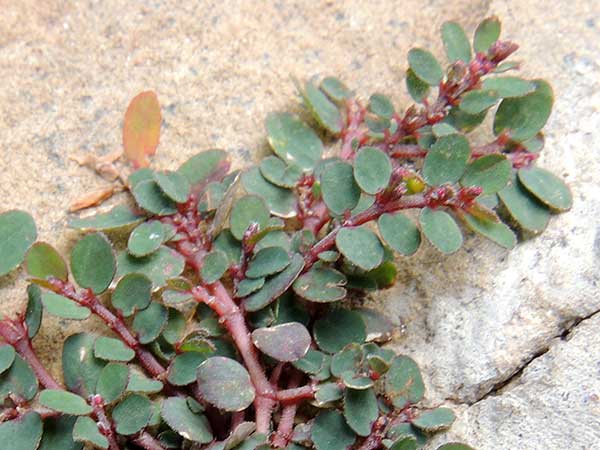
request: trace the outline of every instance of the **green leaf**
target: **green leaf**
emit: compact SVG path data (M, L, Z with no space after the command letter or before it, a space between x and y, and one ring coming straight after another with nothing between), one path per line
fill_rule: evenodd
M245 189L249 194L253 194L262 198L271 213L276 216L284 218L293 218L296 214L296 199L292 191L275 185L267 181L262 175L258 167L253 167L245 172L242 176L242 183Z
M107 289L111 282L115 273L116 265L115 258L111 244L103 234L97 233L86 235L77 242L71 252L70 261L71 270L76 281L82 288L90 288L96 294L102 293Z
M69 227L83 231L111 231L134 225L142 221L145 217L133 212L127 205L119 205L105 213L100 213L93 216L79 218L75 217L68 220Z
M364 270L371 270L377 267L382 263L384 254L384 249L377 235L369 229L365 227L357 227L355 228L341 228L337 234L336 239L336 245L341 254L349 260L353 264Z
M110 404L119 399L123 394L128 386L129 380L129 370L127 366L123 364L110 362L104 367L100 373L97 384L96 389L97 394L101 396L105 404Z
M389 158L385 153L378 149L373 147L363 147L356 155L354 163L354 175L357 183L363 191L369 194L375 194L387 187L392 173L392 166Z
M374 381L370 377L357 374L352 371L343 372L341 378L344 384L348 389L361 390L366 390L374 386Z
M501 222L493 222L478 218L469 214L465 214L464 217L465 222L471 230L491 240L502 247L509 249L514 248L517 242L516 236L508 226Z
M439 210L433 210L429 208L423 208L420 213L419 220L423 233L432 244L441 252L447 254L453 253L461 247L463 242L463 238L460 229L452 217L446 212Z
M221 167L226 164L227 153L222 150L216 149L213 149L204 151L190 158L180 166L177 172L187 178L188 182L192 185L196 185L207 180L212 175Z
M311 432L311 438L317 450L345 450L351 446L355 441L356 437L353 431L346 423L342 415L336 411L323 411L315 419Z
M304 260L302 256L298 254L293 254L290 263L285 270L272 277L266 281L262 289L248 297L244 301L244 306L247 311L258 311L271 303L284 293L292 284L300 274L304 266Z
M343 390L337 382L332 382L319 385L315 393L315 399L318 406L324 406L332 402L342 399L343 395Z
M417 443L415 438L411 436L405 436L407 437L402 437L393 443L389 448L391 450L417 450Z
M219 250L215 250L207 254L204 259L200 273L203 281L208 284L216 283L226 272L229 266L229 261L227 255L223 252Z
M144 222L136 227L132 232L129 237L127 245L129 252L136 257L141 257L149 255L159 249L162 244L165 240L165 229L162 223L158 221L151 221L147 222Z
M63 348L62 357L63 378L66 386L69 390L86 398L95 393L95 391L99 376L106 363L96 358L95 358L93 349L96 338L93 334L79 333L70 336L65 340Z
M386 397L390 400L396 408L401 409L407 405L416 403L422 399L424 394L424 386L420 371L416 363L410 358L406 356L396 356L393 360L389 370L385 376L385 389Z
M2 402L11 394L17 395L27 401L33 399L37 393L38 383L36 376L30 366L17 354L15 354L13 362L9 369L0 374L0 402Z
M164 328L162 332L162 336L168 344L175 345L182 338L186 328L186 318L182 312L174 308L168 308L168 318L167 323Z
M318 373L322 370L324 365L326 361L326 355L320 351L309 349L307 353L304 357L297 361L293 362L293 366L299 370L305 373L309 374L314 375Z
M512 164L504 155L498 154L490 154L477 159L468 165L460 181L461 186L480 186L483 190L483 195L488 195L498 192L506 186L510 178L512 170Z
M241 247L239 242L231 233L229 229L225 229L217 237L214 242L214 248L223 251L228 257L230 264L236 264L240 261L241 253Z
M133 331L137 333L139 342L146 345L158 338L166 324L168 319L168 309L156 301L152 301L147 308L136 313L132 326Z
M409 68L406 73L406 84L409 94L414 101L418 103L422 102L429 95L430 89L429 84L423 81L417 77L413 70Z
M341 273L333 269L322 267L314 267L294 281L293 289L296 294L305 299L313 302L324 303L342 300L346 297L346 290L343 286L347 283L346 277Z
M182 255L170 248L162 246L155 252L148 256L141 258L137 258L128 254L125 250L119 254L117 258L117 278L132 273L136 273L144 275L152 281L154 288L160 287L165 285L167 280L178 276L182 273L185 266L185 260Z
M28 250L37 238L37 232L35 223L33 219L28 213L17 210L13 210L0 214L0 276L7 274L22 263Z
M177 212L176 203L164 194L156 181L152 180L144 180L135 185L132 192L136 202L142 209L159 216L164 216L174 214Z
M187 440L204 444L212 441L213 437L211 432L209 423L204 416L194 413L189 407L188 403L185 398L175 397L170 397L163 400L161 406L161 416L170 427Z
M338 79L334 77L327 77L322 80L320 86L320 90L324 92L331 100L337 103L341 103L352 96L352 92Z
M154 172L154 179L164 194L173 201L179 203L185 203L190 195L191 187L190 183L185 176L178 172L165 171L163 172Z
M266 126L268 141L275 154L278 156L290 166L297 166L304 170L313 169L316 164L321 158L323 151L323 145L320 139L315 132L295 116L289 113L270 113L266 120Z
M525 141L535 136L545 125L550 115L553 103L553 94L551 86L546 82L542 80L534 80L535 91L522 97L503 99L496 112L494 120L494 133L497 135L506 130L509 131L511 139L518 142Z
M263 287L265 283L265 278L259 278L255 279L247 278L238 283L236 290L236 296L240 298L246 297L251 294L257 291Z
M396 251L405 256L409 256L415 253L419 248L421 241L421 235L419 230L415 224L407 217L401 213L395 213L391 214L385 213L378 220L378 228L382 238L386 244Z
M372 388L363 390L346 389L344 395L344 416L349 426L360 436L368 436L371 432L371 428L373 424L378 417L379 413L377 399L374 390Z
M84 416L77 418L73 431L73 437L75 441L91 444L102 449L107 449L109 444L107 438L102 434L101 434L95 421L88 417Z
M73 430L77 417L62 416L55 418L48 418L44 420L43 433L42 440L37 450L82 450L83 444L74 441L73 436Z
M271 327L259 328L253 331L251 336L254 344L261 352L279 361L288 362L296 361L304 357L308 350L312 341L311 337L305 326L300 323L292 322Z
M408 54L408 60L410 68L418 78L432 86L437 86L442 81L443 75L442 69L435 57L428 51L420 48L412 48Z
M178 355L172 360L167 373L167 380L172 384L176 386L185 386L195 381L197 368L207 359L205 355L199 352L185 352Z
M368 107L369 111L378 116L389 119L393 118L394 111L394 107L390 99L386 96L382 94L377 93L370 96L369 101Z
M549 210L527 191L515 176L507 186L498 193L500 200L516 223L522 228L533 233L540 233L545 229L549 221L550 215Z
M481 85L483 90L493 91L497 96L502 98L521 97L533 92L537 86L533 82L516 77L499 77L495 78L486 78Z
M519 180L525 189L545 205L554 210L561 211L568 211L572 206L572 195L567 185L558 177L545 169L537 167L531 167L529 168L523 168L518 171Z
M41 298L45 310L49 313L60 318L78 320L85 320L90 316L91 312L87 307L80 306L75 302L63 296L50 292L43 292Z
M366 339L366 329L365 324L360 314L354 311L343 309L335 309L330 311L327 315L316 321L313 330L314 338L317 344L322 350L333 354L341 350L347 345L351 343L363 343Z
M37 450L42 437L43 427L42 421L39 415L33 411L13 420L4 422L0 424L0 441L3 445L10 443L10 450Z
M355 180L352 166L348 163L339 161L330 163L321 175L321 188L323 199L329 209L336 215L341 215L347 210L352 210L358 203L361 191Z
M244 233L252 223L257 223L261 229L267 225L269 218L269 212L263 199L256 195L246 195L236 201L232 208L230 218L230 228L231 232L236 239L242 240Z
M135 351L128 347L119 339L118 339L101 336L96 339L94 346L94 355L98 358L103 360L128 362L135 357Z
M66 281L68 277L68 269L66 263L58 252L49 244L42 242L36 242L28 251L25 258L25 264L27 272L33 277L41 279L46 279L49 277L54 277Z
M288 165L281 159L276 156L269 156L261 161L260 170L261 175L269 182L283 188L294 188L302 175L302 169L297 165Z
M442 122L436 124L432 126L432 131L435 137L439 138L440 137L446 136L459 133L458 132L458 130L449 124L447 123Z
M289 265L291 260L289 254L282 247L268 247L258 251L249 263L246 272L246 276L253 278L262 278L282 271Z
M480 113L491 107L498 101L500 97L496 91L486 90L472 90L461 96L459 108L466 113L472 115Z
M441 407L433 410L423 412L419 417L412 421L412 424L416 427L426 432L437 432L449 428L456 418L454 412L448 408Z
M436 450L475 450L474 448L464 444L458 443L448 443L438 447L438 449Z
M5 344L0 346L0 375L10 368L14 362L16 353L14 347L11 345Z
M468 133L472 131L482 123L486 116L488 110L485 110L477 114L469 114L461 110L459 106L456 106L451 108L445 121L461 132Z
M245 409L253 402L255 395L255 391L247 371L241 364L234 360L226 357L217 356L209 358L201 364L197 371L198 388L204 400L216 407L228 411L241 411Z
M453 63L457 61L461 61L467 64L470 62L472 56L470 43L462 27L458 24L454 22L445 22L442 26L441 32L445 50L449 61Z
M492 44L498 40L500 35L501 27L500 20L496 17L490 17L483 20L478 26L475 32L473 45L476 52L487 53Z
M163 388L163 383L159 381L148 378L135 370L131 370L129 377L129 381L126 390L129 392L148 393L148 394L161 392Z
M43 305L41 299L41 289L36 285L32 284L27 287L28 301L25 316L25 322L27 326L28 334L29 338L32 339L37 335L41 324L43 313Z
M466 138L461 135L450 135L439 138L431 147L424 161L423 176L426 182L431 185L441 185L458 181L465 171L470 154L469 144Z
M115 407L112 411L112 418L115 424L116 432L122 435L132 435L140 431L148 425L153 413L153 403L145 396L137 394L131 394L118 404Z
M139 273L130 273L121 278L118 283L112 294L111 301L113 307L119 310L124 317L129 317L138 310L145 309L150 304L152 289L152 281L144 275Z
M39 401L42 405L65 414L76 415L88 415L93 411L92 407L81 397L75 394L63 390L47 389L40 393Z
M315 119L319 124L321 126L334 135L338 135L342 129L343 121L340 113L336 105L329 100L326 95L313 84L311 82L307 82L304 89L301 93L304 100L305 104Z
M348 371L355 372L359 370L363 359L363 352L361 346L355 343L351 343L338 352L332 357L331 364L331 374L337 377L341 377L343 373Z

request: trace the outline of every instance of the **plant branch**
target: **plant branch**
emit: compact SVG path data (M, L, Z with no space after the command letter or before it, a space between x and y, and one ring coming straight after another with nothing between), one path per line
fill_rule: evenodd
M273 436L272 443L275 448L283 448L287 446L291 438L293 430L294 421L297 409L297 403L292 403L284 406L281 415L277 430ZM295 391L301 379L301 374L296 371L291 376L288 385L288 391Z
M5 319L0 322L0 334L6 342L12 345L16 351L31 367L41 385L48 389L62 389L62 386L54 379L41 362L37 356L34 350L23 318L20 317L16 320Z
M264 370L259 360L257 351L250 339L250 333L247 327L243 313L233 300L221 282L217 282L208 286L208 291L202 286L195 287L192 292L196 300L204 303L216 312L222 322L229 332L244 362L256 391L256 395L254 403L256 412L257 433L269 433L271 413L275 405L276 392L267 378Z
M97 420L99 430L107 439L109 443L109 450L120 450L119 446L117 442L113 425L109 418L108 418L104 409L104 401L100 395L93 395L91 398L91 405L93 409L93 413Z
M158 440L157 440L148 433L146 432L142 432L130 441L136 445L146 450L165 450Z

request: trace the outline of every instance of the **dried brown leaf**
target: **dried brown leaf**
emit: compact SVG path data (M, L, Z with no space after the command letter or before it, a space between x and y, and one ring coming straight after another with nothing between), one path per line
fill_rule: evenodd
M159 141L160 136L161 116L160 106L156 94L152 91L145 91L133 98L128 107L125 115L123 131L123 146L126 157L131 161L136 168L149 166L149 161L148 156L155 154Z

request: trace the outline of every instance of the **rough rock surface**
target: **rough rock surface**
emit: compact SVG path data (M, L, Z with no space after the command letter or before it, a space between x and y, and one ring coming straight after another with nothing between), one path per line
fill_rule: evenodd
M88 152L104 154L120 146L120 129L127 102L140 90L155 89L163 106L164 123L156 166L173 167L201 148L222 147L229 151L239 167L267 149L262 123L267 111L297 109L291 78L337 74L364 96L378 90L396 97L398 107L408 104L402 76L409 47L425 46L442 56L438 30L444 20L458 20L470 31L485 15L498 14L504 22L503 36L520 42L525 75L550 79L558 99L547 127L547 146L541 164L564 176L573 189L575 200L572 212L553 218L547 231L509 253L473 237L460 252L446 259L427 247L410 259L401 261L399 285L373 299L402 324L407 332L394 345L417 359L424 369L432 404L450 403L460 412L457 424L445 439L463 440L480 449L600 449L599 320L600 227L600 3L587 0L560 1L470 0L344 1L249 2L237 1L177 1L127 2L123 0L69 2L56 0L3 2L0 29L0 209L20 207L34 213L42 238L67 251L76 235L63 232L68 202L104 182L71 160L70 155ZM59 375L56 355L63 339L79 327L48 320L35 344ZM23 301L24 276L17 274L0 279L1 312L14 311Z

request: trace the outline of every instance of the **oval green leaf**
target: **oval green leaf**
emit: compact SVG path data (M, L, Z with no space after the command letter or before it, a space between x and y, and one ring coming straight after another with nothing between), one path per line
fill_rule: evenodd
M101 434L95 421L88 417L82 416L77 418L73 431L73 438L75 441L90 444L103 449L107 449L109 444L107 438L102 434Z
M528 192L534 195L541 202L552 209L559 211L568 211L572 206L572 195L567 185L558 177L545 169L537 167L523 168L518 171L519 180Z
M290 263L291 259L287 251L280 247L275 246L264 248L258 251L249 263L246 273L246 276L253 278L261 278L283 271Z
M442 81L443 75L442 69L435 57L429 51L418 48L412 48L408 54L408 60L410 68L418 78L432 86L437 86Z
M449 214L444 211L438 210L433 210L429 208L423 208L420 213L419 220L423 233L434 246L443 253L448 254L454 253L462 246L463 238L460 229L453 218Z
M301 93L303 97L305 104L315 119L321 126L334 135L337 135L341 132L343 123L341 115L336 105L328 99L326 95L311 82L307 82L304 89Z
M94 346L94 355L100 359L110 361L118 361L127 362L131 360L135 357L135 352L127 346L119 339L118 339L101 336L96 339Z
M215 250L206 255L203 261L200 274L204 282L210 284L214 283L220 279L226 272L229 266L229 260L226 254L219 250Z
M190 408L185 398L175 397L170 397L163 400L161 406L161 416L170 427L187 440L204 444L212 441L213 437L211 432L209 423L204 416L193 412Z
M373 147L363 147L356 155L354 163L354 175L357 183L363 191L369 194L375 194L383 189L387 187L392 173L392 166L389 158L385 153L378 149Z
M35 223L33 219L28 213L17 210L13 210L0 214L0 276L7 274L22 263L28 250L37 238L37 231Z
M501 32L501 25L499 19L496 17L490 17L483 20L478 26L475 32L473 45L476 52L487 53L492 44L498 40Z
M243 186L248 193L261 197L267 205L268 209L273 215L284 218L293 218L296 214L296 198L294 194L291 190L285 189L269 182L263 177L258 167L253 167L245 172L241 177Z
M99 213L92 216L81 218L70 218L67 225L72 228L84 231L113 231L122 228L134 225L142 221L144 217L135 213L127 205L119 205L105 213Z
M71 252L70 261L71 270L76 281L82 288L89 288L96 294L102 293L107 289L111 282L115 273L116 267L116 263L114 253L111 245L107 238L101 233L95 233L84 236L77 242Z
M323 350L332 354L341 350L350 343L363 343L366 339L366 329L365 324L361 316L358 312L344 309L333 309L326 316L316 321L313 330L314 338L319 347Z
M549 210L525 189L515 176L507 186L498 193L500 200L516 223L522 228L533 233L541 233L546 227L550 218L550 214Z
M423 169L423 177L428 184L435 186L458 181L465 171L470 154L470 148L467 139L461 135L454 134L439 138L431 147L426 156Z
M337 234L336 239L336 245L341 254L349 260L353 264L364 270L371 270L377 267L382 263L384 254L384 249L377 235L369 229L365 227L357 227L355 228L341 228Z
M127 245L129 252L136 257L141 257L149 255L157 250L165 240L165 229L162 223L158 221L149 221L138 225L132 232L129 237Z
M154 179L164 194L173 201L179 203L185 203L189 197L191 186L187 178L178 172L166 171L162 172L154 172Z
M412 421L412 425L423 431L430 433L437 432L449 428L456 418L454 412L448 408L441 407L433 410L423 412L419 417Z
M33 277L41 279L46 279L49 277L54 277L66 281L68 277L68 269L64 260L55 248L45 242L36 242L29 250L25 258L25 266L28 273Z
M308 350L312 341L311 337L305 326L300 323L295 322L291 322L271 327L255 329L252 333L252 339L256 347L265 354L279 361L288 362L296 361L304 357Z
M371 428L373 424L378 417L379 413L377 398L373 389L369 388L364 390L350 389L346 389L344 395L344 416L348 425L352 428L354 432L360 436L368 436L371 432Z
M74 301L58 294L51 292L43 292L41 299L45 310L49 313L60 318L76 320L85 320L90 316L91 312L87 307L80 306Z
M140 343L147 344L157 339L160 334L166 325L168 318L168 309L159 303L152 300L147 308L136 313L132 326L132 329L137 333Z
M37 450L42 437L43 427L42 421L39 415L33 411L13 420L4 422L0 424L0 440L3 444L10 443L10 450Z
M347 284L347 279L342 273L330 268L322 267L313 267L294 282L293 288L295 293L301 297L312 302L325 303L337 301L345 299L347 290L343 287Z
M378 228L382 238L386 244L396 251L405 256L409 256L415 253L418 249L421 242L421 234L417 226L407 217L401 213L390 214L386 213L381 216L378 220Z
M262 230L267 224L270 216L269 211L263 199L256 195L246 195L236 201L232 208L230 218L230 228L231 232L236 239L242 240L244 234L248 227L253 223L257 223Z
M185 265L185 260L181 254L174 250L165 246L161 246L157 251L145 257L137 258L124 251L119 254L117 260L117 276L120 277L132 273L137 273L142 274L152 281L154 289L165 285L167 280L178 276L183 272Z
M241 364L234 360L226 357L217 356L209 358L201 364L197 371L198 389L205 400L217 408L227 411L241 411L245 409L253 402L255 395L255 391L247 371Z
M119 310L124 317L130 317L135 311L144 309L150 304L152 289L152 281L144 275L139 273L130 273L119 280L112 294L111 299L112 306Z
M290 166L297 166L305 170L312 169L321 158L323 150L323 145L320 139L314 131L295 116L289 113L270 113L266 120L266 127L268 140L271 147L275 153L277 155Z
M62 390L46 389L40 393L39 401L42 405L65 414L76 415L88 415L93 411L92 407L81 397L75 394Z
M118 404L115 407L112 411L112 418L115 424L116 432L122 435L132 435L140 431L148 425L153 414L154 410L152 402L145 396L138 394L131 394Z
M468 165L460 181L461 186L480 186L483 190L482 195L487 195L495 193L499 191L505 187L510 179L512 168L512 164L504 155L498 154L490 154L477 159Z
M97 384L96 389L97 394L101 396L105 404L110 404L119 399L123 394L128 386L129 380L129 370L126 365L117 363L109 363L104 367L100 373Z
M324 201L329 209L336 215L341 215L347 210L351 210L357 205L360 198L361 191L355 180L353 172L353 167L349 163L338 161L328 164L326 169L321 173L321 190Z
M346 450L356 441L356 435L348 425L341 414L335 410L321 412L316 418L311 430L311 438L317 450Z
M441 32L444 46L448 60L452 63L457 61L461 61L465 63L469 63L471 59L471 45L462 27L458 24L454 22L445 22L442 26Z
M425 388L420 371L415 361L406 356L396 356L393 360L389 370L385 376L385 390L386 396L393 404L398 409L404 408L409 403L415 404L423 398Z

